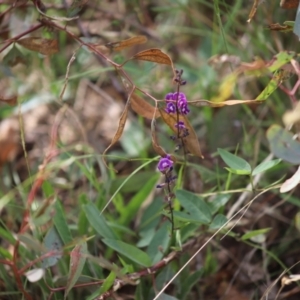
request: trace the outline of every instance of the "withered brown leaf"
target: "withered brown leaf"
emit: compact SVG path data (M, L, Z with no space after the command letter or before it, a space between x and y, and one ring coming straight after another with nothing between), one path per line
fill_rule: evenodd
M133 110L141 116L146 118L149 119L158 118L160 115L157 109L151 105L146 101L142 98L136 94L133 94L131 97L131 106Z
M142 44L147 42L147 37L142 35L138 36L136 36L122 41L114 42L106 44L104 46L115 51L120 51L124 49L138 44Z
M155 62L155 63L164 64L168 65L173 66L173 64L171 58L166 54L159 49L153 48L152 49L148 49L138 53L137 54L133 56L133 59L148 61Z
M45 55L50 55L58 52L59 51L58 46L58 41L54 39L48 39L36 37L27 37L29 38L24 38L17 41L17 43L27 49L38 52Z
M153 147L155 152L162 157L165 157L167 154L164 150L158 143L158 142L156 134L156 121L154 118L151 123L151 127L152 143Z

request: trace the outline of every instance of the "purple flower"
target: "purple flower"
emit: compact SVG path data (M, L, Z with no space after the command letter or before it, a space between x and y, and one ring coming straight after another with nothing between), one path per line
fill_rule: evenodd
M179 95L176 91L173 95L173 100L177 100L178 104L178 106L180 101L184 101L186 104L187 100L185 94L181 92L179 92ZM178 94L178 98L177 96Z
M176 107L174 103L170 102L168 102L166 107L165 110L168 114L175 113L176 111Z
M188 108L187 104L185 105L181 105L183 106L179 107L180 111L181 114L186 115L190 112L189 108Z
M178 107L179 113L183 114L184 115L188 114L190 111L188 107L188 104L187 99L184 93L180 92L176 92L174 93L170 93L166 94L165 98L167 103L165 110L168 114L177 112L176 111L176 106Z
M183 121L179 121L179 122L175 124L175 127L181 129L185 129L185 125Z
M165 155L167 156L163 157L160 159L157 167L159 171L165 174L166 173L170 170L172 169L173 165L173 161L171 160L171 156L169 155Z
M165 100L169 101L167 100L174 100L173 97L173 93L168 93L167 95L166 93Z

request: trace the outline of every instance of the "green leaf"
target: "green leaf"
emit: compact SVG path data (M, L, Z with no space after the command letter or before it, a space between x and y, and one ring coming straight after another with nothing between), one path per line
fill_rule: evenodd
M268 68L269 71L274 72L278 70L283 66L288 63L294 58L297 56L295 52L289 51L282 51L280 52L274 56Z
M45 180L42 185L42 189L44 194L47 198L53 196L55 192L53 187L51 183L49 181Z
M162 259L166 250L167 250L170 240L171 235L169 230L171 225L167 222L165 222L157 231L153 237L147 249L147 253L152 260L152 265L156 263Z
M250 231L244 234L241 238L241 240L245 240L252 239L257 236L260 235L262 235L266 233L272 229L273 228L266 228L262 229Z
M82 272L86 260L87 252L88 254L87 248L87 244L85 241L81 241L79 244L74 247L70 254L70 259L69 272L68 279L64 296L65 299L72 288L76 283Z
M189 292L191 291L192 287L198 283L199 283L200 278L204 275L204 270L203 268L199 270L186 277L183 281L180 294L179 299L184 300L188 297Z
M277 89L279 85L282 80L282 72L280 71L276 71L273 76L273 77L269 82L262 92L257 96L255 100L265 100Z
M230 168L225 167L225 169L231 173L239 175L250 175L251 173L251 171L245 170L238 170Z
M193 222L192 220L205 224L208 224L211 220L211 212L209 207L206 202L192 193L184 190L177 190L175 194L180 203L190 215L191 219L190 221Z
M149 256L143 251L139 249L134 246L118 240L105 238L103 241L107 246L113 249L122 255L123 255L128 258L132 261L136 263L145 267L147 267L151 266L151 260Z
M64 211L61 203L59 199L57 199L55 203L55 208L56 212L54 217L53 220L55 227L61 238L61 239L65 245L71 242L73 239L66 220Z
M221 228L225 223L226 225L227 220L226 216L225 216L221 214L217 214L214 218L212 222L209 227L209 229L217 229Z
M230 194L218 194L212 201L207 203L209 206L212 213L213 214L215 213L227 203L232 195Z
M107 224L105 218L101 215L96 206L92 203L88 203L87 205L83 205L83 209L90 224L101 237L106 238L113 239L115 238L115 234Z
M49 252L53 252L53 253L50 257L46 257L42 262L42 268L45 268L50 267L55 265L62 256L62 251L63 243L55 227L51 227L47 233L44 239L43 243L45 247Z
M217 148L218 152L223 160L230 168L231 169L241 172L243 171L251 173L251 167L247 161L227 151L223 149Z
M101 286L100 290L98 295L101 295L107 291L113 286L115 278L116 278L116 273L112 271L110 273L105 280Z
M181 211L173 211L173 215L175 219L184 222L188 222L200 224L208 224L207 220L203 221L204 220L193 216L191 216L191 215ZM170 217L169 214L166 216Z
M281 159L276 159L274 160L263 162L254 168L253 172L252 173L253 177L254 176L260 173L265 172L265 171L270 169L275 166L281 162Z
M293 134L287 131L280 126L275 124L270 127L267 132L267 138L269 142L272 153L276 156L290 163L295 164L300 164L300 142L293 140Z
M164 293L163 293L156 299L159 300L177 300L179 299L172 296L168 295Z
M119 222L124 225L126 225L133 219L137 212L140 208L142 204L153 190L158 180L160 174L156 174L150 178L144 185L140 190L139 192L135 194L135 195L124 209L124 211L121 217Z

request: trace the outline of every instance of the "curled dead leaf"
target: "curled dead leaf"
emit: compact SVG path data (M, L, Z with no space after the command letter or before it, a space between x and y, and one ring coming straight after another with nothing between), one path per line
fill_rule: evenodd
M275 31L281 31L286 32L291 31L293 30L293 26L287 25L281 25L278 23L274 23L276 24L271 24L266 27L269 29Z
M151 49L145 50L136 54L131 58L134 59L147 61L156 62L154 63L164 64L168 65L173 66L173 63L170 57L159 49L153 48Z
M119 140L123 133L126 122L127 119L130 102L130 99L128 99L128 100L123 111L119 120L119 122L117 130L110 144L105 150L103 153L103 160L106 165L105 156L105 155L110 148Z
M105 47L106 47L115 51L120 51L124 49L138 44L142 44L147 42L147 37L142 35L138 36L136 36L122 41L114 42L106 44Z
M158 143L157 137L156 134L156 121L154 118L151 123L151 129L152 141L152 145L154 149L155 152L162 157L165 157L167 154L164 150Z
M17 41L17 43L27 49L38 52L45 55L50 55L58 52L59 51L58 46L58 41L54 39L48 39L36 37L27 37L29 38L24 38Z
M160 115L157 109L151 105L146 101L142 98L136 94L133 94L131 97L131 106L134 111L141 116L146 118L149 119L158 118Z

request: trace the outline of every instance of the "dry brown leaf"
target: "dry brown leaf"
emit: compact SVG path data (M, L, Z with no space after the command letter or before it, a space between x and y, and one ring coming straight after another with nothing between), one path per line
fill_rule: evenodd
M253 5L249 14L249 19L246 21L250 23L254 16L255 16L257 9L257 8L261 1L259 0L254 0L254 1Z
M152 143L153 147L155 152L162 157L165 157L167 154L164 150L158 143L156 135L156 121L154 118L151 123L151 127Z
M159 49L152 48L154 49L143 50L145 51L140 52L133 56L133 59L148 61L155 62L155 63L164 64L168 65L173 66L173 64L171 58L166 54Z
M133 110L141 116L151 120L154 118L158 118L160 115L157 109L151 105L142 98L136 94L133 94L131 97L131 106Z
M1 94L0 96L0 101L5 103L11 106L15 106L17 103L17 98L16 94L15 96L7 97L3 97Z
M128 100L123 111L119 120L119 122L117 130L110 144L105 150L103 153L103 160L107 151L119 140L122 135L126 122L129 108L130 102L130 100ZM105 160L104 161L105 163Z
M218 107L229 106L243 104L259 104L263 102L264 101L252 100L229 100L222 102L213 102L206 100L202 100L189 101L188 104L190 104L194 106L201 106Z
M147 37L142 35L140 36L136 36L122 41L109 43L104 46L115 51L120 51L124 49L138 44L142 44L147 42Z
M281 0L280 5L282 8L289 9L293 9L297 8L299 4L299 0Z
M276 24L271 24L266 27L269 29L275 31L284 31L284 32L288 31L292 31L293 29L293 27L289 25L281 25L278 23L274 23Z
M27 37L29 38L24 38L17 41L18 44L30 50L38 52L45 55L50 55L58 52L59 51L58 46L58 41L54 39L48 39L36 37Z
M181 138L186 146L187 150L194 155L201 158L204 158L201 152L201 151L197 136L193 128L189 122L186 116L180 115L179 114L179 119L178 121L182 121L187 129L189 134L185 137ZM177 116L172 114L168 114L164 109L159 109L160 114L162 117L164 121L170 128L174 133L177 133L177 128L174 126L177 124Z
M243 62L241 63L239 69L238 67L238 71L242 72L253 71L264 69L266 69L266 62L261 59L262 58L256 57L255 61L254 61L250 63Z

